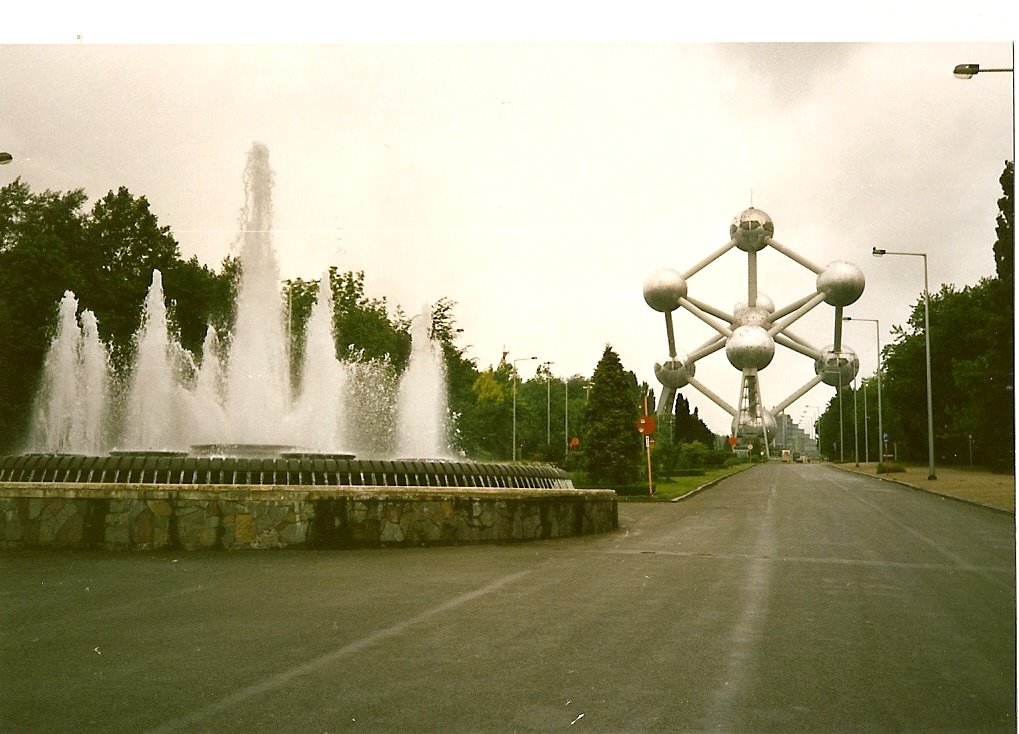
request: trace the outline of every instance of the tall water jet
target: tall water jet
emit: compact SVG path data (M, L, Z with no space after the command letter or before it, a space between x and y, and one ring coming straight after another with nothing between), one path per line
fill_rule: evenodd
M426 307L424 311L412 320L411 330L412 346L408 365L400 381L398 400L397 454L406 457L420 457L451 458L448 431L448 407L445 364L441 344L431 337L430 307Z
M57 330L44 362L43 376L38 395L34 430L30 445L52 447L60 451L70 451L72 425L75 417L75 404L77 396L77 354L80 335L77 319L77 300L71 291L66 291L59 304Z
M179 409L183 397L178 386L178 373L180 369L176 359L182 350L170 336L166 308L163 298L162 273L154 269L146 299L141 323L135 337L136 356L128 396L128 406L123 435L123 447L139 450L165 450L186 448L187 443L183 435L183 417Z
M59 305L57 331L44 362L43 375L37 399L33 432L29 444L33 449L75 453L98 452L104 450L104 424L110 368L106 349L99 339L97 322L92 311L86 311L81 315L82 327L78 323L77 315L78 301L72 291L66 291Z
M111 371L108 352L99 335L98 321L92 311L86 309L81 316L81 337L79 353L80 384L79 382L81 412L80 419L81 433L80 438L82 451L89 453L99 453L107 449L106 420L111 379Z
M194 388L191 394L191 421L194 433L189 437L192 444L212 444L221 441L226 432L226 418L222 404L222 397L224 386L224 378L219 337L214 327L209 325L203 342L201 363L196 372Z
M305 448L334 452L346 448L346 439L343 429L342 412L348 379L346 367L337 360L333 323L333 301L329 281L329 274L325 273L320 281L317 298L306 327L306 335L299 394L293 411L288 420L288 436Z
M280 443L281 418L290 412L290 391L279 284L280 274L271 238L272 212L271 200L272 178L266 145L256 143L249 152L245 172L245 203L241 218L241 276L237 299L236 316L227 368L225 407L230 441L238 443Z

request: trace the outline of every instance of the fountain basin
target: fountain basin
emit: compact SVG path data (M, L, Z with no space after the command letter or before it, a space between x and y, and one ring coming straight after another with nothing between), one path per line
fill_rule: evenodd
M565 472L550 466L425 460L391 461L363 459L207 457L145 454L107 456L33 455L0 457L0 548L42 548L160 549L327 548L439 545L516 541L563 537L611 531L618 527L616 495L612 490L575 489Z

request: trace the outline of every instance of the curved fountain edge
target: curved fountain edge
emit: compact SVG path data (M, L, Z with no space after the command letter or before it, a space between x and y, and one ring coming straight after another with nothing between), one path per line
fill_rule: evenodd
M611 490L565 488L527 489L492 487L277 486L269 485L163 485L0 482L0 549L62 548L119 550L403 547L507 542L570 537L618 529L617 495Z

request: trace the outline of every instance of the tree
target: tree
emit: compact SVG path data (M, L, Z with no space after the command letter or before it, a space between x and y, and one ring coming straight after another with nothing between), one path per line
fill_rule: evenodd
M693 442L699 442L704 445L710 447L714 445L714 435L699 417L698 409L694 408L691 413L689 403L683 395L677 391L673 414L673 439L677 444Z
M42 194L32 194L28 186L18 179L0 190L0 343L4 344L0 352L0 446L16 446L27 424L43 361L53 330L57 305L65 290L74 290L82 283L76 265L80 258L83 244L80 210L85 201L84 191L77 190L64 194L47 191Z
M999 179L1003 192L1003 196L997 200L999 211L996 220L996 239L993 248L997 277L1011 290L1014 279L1014 161L1006 161L1004 169Z
M624 370L617 353L607 344L592 377L590 395L585 414L586 427L584 439L587 474L591 482L611 486L626 486L636 480L642 446L636 427L636 422L640 414L640 395L634 375Z
M365 276L363 271L342 273L334 266L329 268L329 279L334 305L334 325L340 353L357 352L362 359L370 360L388 357L397 369L403 369L410 354L409 319L398 309L391 320L386 299L369 298L365 291Z
M180 297L190 299L198 297L185 291L171 273L180 261L179 247L168 227L160 226L145 197L135 197L123 186L116 193L110 192L96 203L91 211L83 220L84 241L79 265L80 285L76 291L82 309L92 310L99 320L104 338L110 342L115 364L122 368L129 362L133 349L132 338L140 325L142 306L155 269L164 274L164 296L169 305ZM189 333L189 341L201 343L205 329L200 327L198 334Z
M503 365L498 368L490 367L479 374L472 385L474 400L471 410L465 413L460 422L461 430L470 437L467 442L477 452L476 459L505 459L511 457L512 441L511 413L508 406L511 399L511 366Z
M480 375L474 360L466 358L463 350L455 344L458 334L463 330L457 329L453 313L456 303L446 298L441 298L433 305L431 315L432 323L431 336L442 346L446 371L448 406L450 416L451 442L454 447L471 456L479 447L479 435L471 429L475 427L467 417L474 404L473 385Z

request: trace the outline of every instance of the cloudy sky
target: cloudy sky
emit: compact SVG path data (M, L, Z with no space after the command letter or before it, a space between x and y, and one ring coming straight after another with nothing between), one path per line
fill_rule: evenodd
M853 43L808 31L791 42L762 44L715 32L709 41L635 17L595 34L433 32L429 37L379 22L332 38L274 33L185 32L178 26L115 32L80 13L62 25L39 26L0 41L0 146L16 159L0 170L0 186L19 176L35 191L83 188L93 200L120 186L148 199L161 224L171 227L184 253L215 267L231 251L243 199L242 170L253 141L267 144L274 173L275 241L284 277L317 278L328 266L365 271L369 293L412 315L440 297L452 299L466 352L483 368L498 362L502 353L553 361L553 374L591 374L607 343L619 353L625 367L655 386L653 363L668 358L664 321L642 301L642 282L662 266L684 271L726 242L732 218L751 204L771 214L777 240L818 264L842 259L857 263L868 279L865 293L846 313L880 320L882 344L920 296L924 276L920 257L871 257L871 247L928 253L932 291L944 283L966 286L994 273L992 250L1001 169L1014 155L1014 75L997 73L960 81L950 71L960 62L1012 68L1013 45L986 17L963 37L1003 41L957 42L950 28L927 33L924 43L905 33L859 33ZM746 256L734 250L690 280L690 295L728 312L746 293ZM760 290L781 306L814 291L814 276L772 250L760 255ZM811 360L782 348L761 379L766 404L776 403L814 376ZM698 378L734 405L740 378L720 351L698 363ZM875 325L849 323L843 340L858 352L864 376L876 370ZM832 341L833 309L822 305L793 329L820 348ZM711 335L692 315L677 314L677 342L690 351ZM714 431L727 433L729 417L688 387L688 395ZM789 410L794 418L829 399L832 389L820 386ZM537 363L519 364L526 378Z

